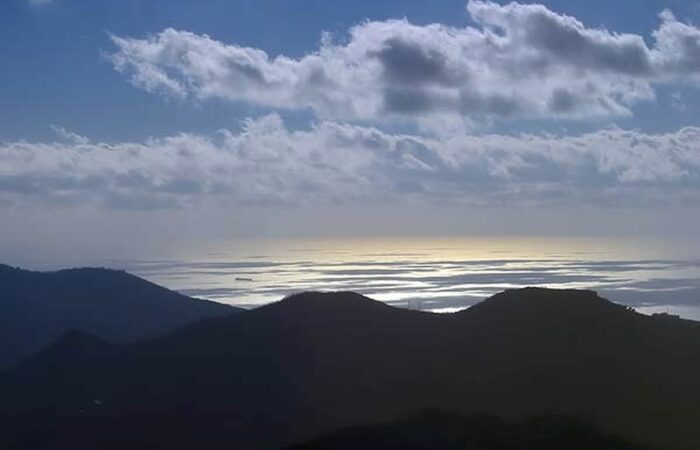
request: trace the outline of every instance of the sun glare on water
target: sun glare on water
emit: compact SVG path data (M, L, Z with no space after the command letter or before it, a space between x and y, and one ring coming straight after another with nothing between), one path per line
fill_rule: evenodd
M449 238L383 238L266 240L218 243L180 258L157 258L132 262L129 269L151 280L191 295L248 307L254 307L277 300L291 293L310 290L352 290L394 305L438 312L455 312L502 290L530 286L598 290L609 298L641 308L663 308L682 311L684 316L694 316L696 310L690 297L697 292L700 276L698 261L688 249L682 250L671 243L636 239L604 238L482 237Z

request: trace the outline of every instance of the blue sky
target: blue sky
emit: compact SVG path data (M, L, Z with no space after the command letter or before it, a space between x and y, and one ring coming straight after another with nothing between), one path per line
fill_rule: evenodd
M421 1L375 1L331 2L320 0L179 1L147 0L104 1L59 0L38 5L26 0L5 0L0 5L0 46L4 67L0 75L0 139L52 139L51 125L58 125L95 139L115 141L165 135L183 131L207 132L236 126L240 119L269 112L268 108L212 101L196 104L167 101L135 89L101 56L114 49L107 34L142 37L169 27L209 35L222 42L260 48L272 55L300 56L317 49L322 31L344 35L349 27L365 20L381 20L404 17L417 24L442 23L460 27L471 22L463 0ZM678 18L700 22L698 2L649 0L611 2L598 0L584 1L541 1L554 11L572 15L592 27L602 26L614 31L637 33L650 40L650 33L658 24L658 14L664 8L671 8ZM682 125L691 125L700 112L696 106L700 99L697 89L672 87L662 89L657 102L638 105L633 118L616 119L622 126L666 131ZM507 130L560 129L561 124L502 124ZM686 108L681 112L671 106L670 95L681 92ZM589 129L598 124L566 123L567 129ZM309 119L308 115L285 111L292 119L303 123Z
M19 255L31 248L73 245L82 238L106 252L117 246L208 235L347 234L656 234L693 234L700 207L700 1L665 0L495 2L472 0L439 1L217 0L4 0L0 10L0 252Z

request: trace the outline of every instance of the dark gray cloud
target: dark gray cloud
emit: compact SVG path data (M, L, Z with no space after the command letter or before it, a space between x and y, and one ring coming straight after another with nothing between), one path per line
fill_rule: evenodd
M439 102L428 92L419 88L412 88L390 87L384 90L384 107L387 112L391 112L410 115L414 114L423 113L427 111L434 111Z
M550 108L553 112L558 113L568 113L575 110L576 106L580 101L577 97L565 88L560 88L553 91L550 103Z
M467 115L473 113L499 116L500 117L512 117L523 113L523 109L526 102L521 99L516 95L499 93L498 92L485 94L481 92L464 89L460 93L461 110Z
M380 61L387 84L396 84L419 85L426 84L451 84L460 82L450 72L446 64L446 57L437 49L424 49L420 43L410 43L398 38L389 38L384 43L385 47L375 53Z

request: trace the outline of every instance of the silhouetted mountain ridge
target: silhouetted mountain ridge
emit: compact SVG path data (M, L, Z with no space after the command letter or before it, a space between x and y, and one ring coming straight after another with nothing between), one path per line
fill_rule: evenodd
M563 289L557 290L534 287L527 287L520 289L512 289L501 292L484 301L477 304L461 313L465 315L476 314L496 314L516 316L522 314L532 317L541 317L548 320L557 319L564 317L593 317L608 318L634 314L630 308L612 302L599 296L595 291L585 290Z
M559 291L532 288L502 293L465 311L453 314L432 314L394 308L352 293L305 293L238 315L205 320L157 339L124 346L115 346L95 357L52 365L50 369L19 367L0 376L1 410L14 426L3 433L10 441L36 433L35 417L46 417L41 428L51 430L54 448L69 447L79 439L98 439L100 449L123 448L223 448L267 449L284 447L339 428L394 421L430 409L462 414L491 413L510 420L522 420L545 413L584 416L603 431L666 450L696 450L700 445L695 426L700 422L700 394L695 388L700 372L700 329L695 322L665 320L641 315L607 301L590 292ZM86 408L99 398L99 408Z
M0 368L5 367L39 350L70 330L81 330L114 342L125 342L155 337L202 318L232 314L240 310L229 306L208 301L192 299L154 284L123 271L97 268L68 269L51 272L35 272L0 264Z
M317 313L322 312L335 313L352 311L393 310L393 308L385 303L374 300L360 294L348 291L335 291L319 292L311 291L292 294L277 302L267 305L259 309L298 310L304 310Z
M385 317L429 315L430 313L395 308L382 302L371 299L358 293L343 291L335 292L306 292L294 294L286 297L282 300L252 310L252 317L283 317L287 319L294 317L298 320L309 322L317 322L316 326L324 326L324 322L338 322L361 321L362 319L375 320Z

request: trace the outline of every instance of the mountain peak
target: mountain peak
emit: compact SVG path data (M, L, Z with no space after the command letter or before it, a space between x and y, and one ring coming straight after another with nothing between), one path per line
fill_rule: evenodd
M508 313L528 315L539 315L547 317L566 315L567 316L590 315L615 315L628 312L629 308L612 302L599 296L596 291L588 290L566 289L554 289L534 287L527 287L519 289L510 289L497 294L465 311L470 314L476 311Z
M383 313L391 314L397 312L395 308L357 293L344 291L334 292L323 292L313 291L289 295L282 300L257 309L260 314L272 314L305 321L312 320L323 322L328 320L355 321L360 321L370 316L374 317Z
M301 302L324 301L366 301L373 302L375 301L358 293L350 291L305 291L307 292L302 292L291 294L285 297L281 302Z
M383 303L369 298L363 295L354 292L346 291L337 291L333 292L327 291L310 291L290 295L273 305L288 308L311 309L335 309L339 308L343 309L356 308L383 308L388 307Z
M43 279L54 278L52 279L81 278L92 280L131 280L138 278L123 270L114 269L99 267L79 267L56 270L31 270L0 263L0 275L11 277L20 277L24 280L33 279ZM10 281L18 281L14 279Z
M544 302L551 301L568 301L572 302L591 301L607 301L598 296L596 291L592 290L578 289L557 289L541 287L534 287L530 286L525 288L508 289L491 297L492 301L498 298L519 299L525 301L540 301Z
M5 345L0 353L0 368L7 367L47 346L63 333L75 328L83 330L116 343L121 343L155 337L200 319L224 316L238 312L237 308L209 301L190 298L123 271L103 268L77 268L52 271L31 271L0 264L0 282L3 292L0 296L0 339Z

